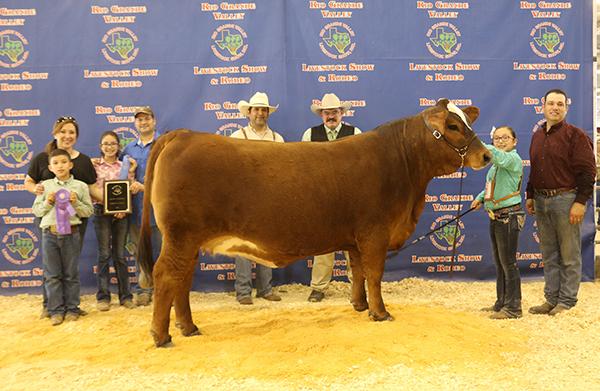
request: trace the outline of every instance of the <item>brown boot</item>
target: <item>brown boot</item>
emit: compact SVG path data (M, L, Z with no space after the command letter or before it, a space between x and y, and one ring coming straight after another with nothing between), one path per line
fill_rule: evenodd
M552 311L555 306L554 306L547 302L546 302L541 305L529 308L529 313L534 314L548 314Z

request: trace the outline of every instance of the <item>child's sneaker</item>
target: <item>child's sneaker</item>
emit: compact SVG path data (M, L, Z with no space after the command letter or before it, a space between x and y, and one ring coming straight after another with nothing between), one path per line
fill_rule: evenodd
M99 301L97 304L97 309L100 311L107 311L110 309L110 305L109 302L105 301Z

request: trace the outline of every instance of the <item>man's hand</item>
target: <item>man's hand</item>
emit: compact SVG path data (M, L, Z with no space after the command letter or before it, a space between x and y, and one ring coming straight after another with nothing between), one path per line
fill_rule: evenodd
M531 215L535 215L534 199L527 199L525 204L527 213Z
M478 199L474 199L471 204L470 208L475 208L475 210L481 209L480 208L482 204Z
M144 185L141 183L137 181L134 181L130 188L132 194L136 194L144 191Z
M570 210L569 220L572 225L582 223L585 212L586 207L585 205L578 202L574 202Z

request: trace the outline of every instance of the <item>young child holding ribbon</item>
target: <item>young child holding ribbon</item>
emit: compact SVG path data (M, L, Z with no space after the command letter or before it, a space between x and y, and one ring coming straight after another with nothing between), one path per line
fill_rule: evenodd
M97 310L102 311L108 311L110 307L111 294L109 288L109 262L112 257L118 284L118 291L119 303L123 306L130 309L135 307L130 287L127 261L125 257L125 246L128 226L128 222L125 213L105 214L103 203L99 202L94 204L94 226L98 243L98 254L97 277L98 287L97 296ZM133 180L137 163L128 156L124 156L122 162L118 160L120 142L117 134L111 130L103 133L100 139L101 158L92 160L97 176L96 184L99 188L102 196L104 192L104 182L110 180Z
M48 298L48 310L52 325L59 325L65 320L77 320L81 312L79 308L80 300L80 285L78 260L80 253L82 239L77 226L82 223L80 219L88 217L94 212L87 183L74 179L70 172L73 166L69 153L61 149L55 149L49 155L49 163L48 168L56 177L42 182L44 188L43 193L37 196L33 205L34 216L41 217L40 227L42 231L42 247L45 287Z
M519 270L516 258L519 233L524 225L525 215L521 207L521 199L520 190L523 173L522 160L515 149L517 142L516 134L512 128L507 126L503 126L492 130L491 135L493 146L485 145L492 153L492 166L487 174L485 188L472 202L471 207L478 209L483 205L490 218L490 233L493 256L495 262L497 274L496 288L497 298L494 305L482 310L495 312L489 318L498 319L520 318L522 314L521 301L521 283Z

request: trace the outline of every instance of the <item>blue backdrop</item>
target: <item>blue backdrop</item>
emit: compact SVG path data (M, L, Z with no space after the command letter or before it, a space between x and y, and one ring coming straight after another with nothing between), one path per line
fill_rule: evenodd
M227 135L247 121L238 114L235 103L263 90L280 109L270 118L270 125L288 141L299 141L304 130L319 123L308 107L329 91L354 104L345 120L366 131L382 123L417 113L445 96L460 106L475 105L482 110L475 127L483 141L490 143L489 128L507 123L518 132L518 151L526 162L525 179L528 175L528 147L534 127L541 119L541 97L550 88L564 88L572 100L567 120L593 134L593 0L569 1L460 0L450 1L359 1L259 0L240 2L182 0L175 2L141 1L56 1L4 0L0 9L0 238L0 294L39 292L42 271L39 240L30 208L34 197L21 187L31 158L50 140L53 121L60 115L75 115L82 131L76 148L89 156L98 156L99 135L105 130L115 130L128 141L135 137L132 112L137 105L151 105L157 114L158 128L163 131L182 127ZM396 280L411 276L447 279L453 237L441 232L387 261L385 280ZM481 211L466 216L459 226L457 258L451 278L488 279L495 275L488 236L488 219ZM416 237L455 215L458 175L434 179L427 190L427 205L415 232ZM232 290L235 270L231 259L200 256L193 289ZM519 262L523 276L541 276L543 267L534 219L529 217L519 242ZM81 257L81 285L90 291L95 285L95 233L90 223ZM274 272L275 283L310 282L310 259ZM584 223L584 279L593 278L593 213L590 207ZM460 203L464 209L483 187L485 172L468 171L464 177L465 196ZM335 279L346 278L342 253L334 271Z

